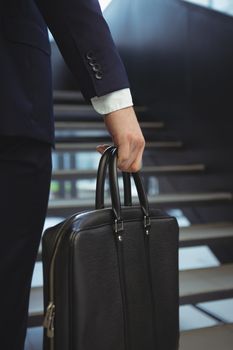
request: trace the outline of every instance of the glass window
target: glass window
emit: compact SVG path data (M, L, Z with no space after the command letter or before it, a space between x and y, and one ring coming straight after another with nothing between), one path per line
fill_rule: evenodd
M228 14L233 15L233 0L212 0L212 7L216 10L227 13Z
M191 3L204 6L230 15L233 15L233 0L183 0Z
M99 0L99 1L102 11L110 4L112 0Z
M185 0L185 1L193 3L198 5L209 6L211 2L211 0Z

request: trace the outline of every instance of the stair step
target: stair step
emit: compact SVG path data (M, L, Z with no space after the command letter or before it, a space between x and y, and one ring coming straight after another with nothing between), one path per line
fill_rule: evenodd
M43 322L43 287L39 286L41 287L32 287L31 290L29 304L29 312L28 327L34 327L41 326Z
M204 224L198 224L192 225L188 227L180 227L179 240L179 246L182 247L202 245L206 245L214 242L218 242L221 240L227 240L229 243L229 239L233 241L233 222L216 222L218 223ZM41 257L42 249L41 245L40 245L37 258L37 261L41 261ZM62 221L63 219L59 220Z
M80 92L82 91L70 90L54 90L53 93L53 101L56 106L60 106L60 105L64 108L68 105L74 106L85 105L88 107L93 109L92 104L88 104L84 98L82 93Z
M225 350L232 350L233 338L233 324L223 324L215 326L187 331L181 332L180 337L180 343L179 350L220 350L218 349Z
M188 227L180 227L180 235L179 233L180 246L202 245L211 243L214 241L218 242L221 240L226 240L233 239L233 222L217 222L219 223L202 224L198 224L192 225Z
M90 150L95 150L97 145L100 143L96 142L84 142L80 141L82 142L62 142L56 143L55 147L57 151L77 151L81 149L87 150L92 149ZM147 142L146 143L145 149L153 148L162 149L170 149L168 150L175 149L179 149L183 147L183 143L180 141L166 141L150 142L151 141ZM112 140L111 142L108 142L109 146L113 145L112 144Z
M82 142L89 143L87 142L96 143L112 143L112 138L106 128L104 129L89 129L59 130L55 130L55 134L56 144L61 142L66 143L76 142L80 144ZM146 143L151 142L174 142L178 141L173 137L167 134L155 133L155 130L151 128L146 128L143 132Z
M220 350L232 350L233 338L233 324L221 324L202 328L184 331L181 331L180 336L180 345L179 350ZM28 330L26 342L25 350L31 350L33 345L33 349L42 349L43 330L42 326L37 328L32 328Z
M205 193L201 193L165 194L158 195L152 197L148 196L148 201L151 206L172 207L178 207L190 205L204 205L219 204L223 203L228 204L232 204L233 195L229 192L209 192ZM87 198L83 199L73 198L75 199L64 199L50 200L48 207L48 216L67 216L79 211L88 209L93 211L94 207L94 198L92 199ZM106 208L112 206L110 198L106 198L105 203ZM133 201L138 199L133 196Z
M142 174L155 175L157 176L162 175L188 174L191 173L191 174L205 171L205 165L203 164L192 164L188 165L181 165L159 166L147 166L143 167L140 171ZM96 177L97 171L97 169L79 169L81 170L75 169L61 169L57 170L54 170L52 174L53 179L73 179L83 177Z
M227 264L215 267L180 271L179 276L180 285L179 289L180 297L180 304L195 303L212 300L231 297L233 296L233 264ZM37 279L31 290L29 309L29 326L41 325L43 316L43 300L42 273L37 275Z
M190 330L182 331L181 329L180 338L180 345L179 350L194 350L198 349L203 350L232 350L232 345L233 341L232 336L232 332L233 326L231 322L227 324L223 324L201 327ZM37 328L32 328L28 329L26 344L25 350L32 350L32 345L34 349L42 349L43 330L42 326Z
M81 92L80 91L68 90L54 90L53 93L53 99L54 103L59 103L63 104L66 103L71 103L75 104L80 103L84 104L85 102L85 100Z
M61 130L66 129L66 130L70 129L74 130L75 129L95 129L93 130L100 129L106 129L105 123L101 120L98 122L99 121L94 122L76 121L59 121L55 122L55 129ZM164 123L162 122L140 122L140 127L144 129L159 129L164 128Z
M180 291L180 303L183 304L195 303L226 298L229 298L233 296L233 264L229 263L215 267L180 271L179 275Z
M88 121L86 120L98 121L103 119L103 115L102 115L95 111L95 109L90 105L82 104L84 105L78 105L54 104L54 110L55 120L65 121L66 120L75 121L79 120ZM148 111L148 107L144 106L134 106L136 113L141 113L146 112Z
M187 174L191 174L205 171L205 165L203 164L191 164L189 165L185 165L155 166L146 166L141 169L141 174L151 175L155 175L157 176L162 175ZM96 177L97 171L97 169L60 169L58 170L54 170L52 174L53 179L72 179L79 178L83 176L88 177Z
M84 142L85 144L90 143L94 144L93 143L97 144L101 143L105 143L107 144L112 142L112 139L110 135L107 130L103 130L97 129L98 130L93 130L87 129L89 130L74 130L70 131L64 130L61 131L57 130L55 132L55 136L56 144L65 143L76 143L79 145Z

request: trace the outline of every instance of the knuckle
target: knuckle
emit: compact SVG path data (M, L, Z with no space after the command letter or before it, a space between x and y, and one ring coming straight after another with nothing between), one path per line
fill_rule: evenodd
M127 170L128 172L128 168L125 166L119 166L120 171L126 172Z
M118 162L119 165L122 165L122 163L125 163L128 159L129 158L123 155L119 157Z
M140 137L137 142L140 147L144 147L145 145L145 139Z
M128 131L126 134L126 138L127 140L131 140L135 138L135 134L132 132Z
M132 165L130 169L131 172L138 172L140 169L141 168L137 165Z

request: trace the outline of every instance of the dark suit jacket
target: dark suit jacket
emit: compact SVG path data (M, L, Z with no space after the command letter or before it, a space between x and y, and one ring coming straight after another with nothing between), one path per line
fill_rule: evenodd
M54 145L54 120L52 108L52 88L50 54L50 47L47 30L48 26L58 45L67 64L78 81L82 93L88 102L92 96L100 96L116 90L129 87L129 83L125 69L114 43L108 26L102 15L98 0L0 0L0 77L1 81L0 88L0 134L23 135L46 141Z

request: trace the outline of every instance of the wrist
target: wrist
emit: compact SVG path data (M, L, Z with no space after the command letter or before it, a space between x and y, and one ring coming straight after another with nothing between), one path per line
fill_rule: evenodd
M123 115L134 112L134 110L133 106L127 106L129 107L125 107L114 111L112 111L104 115L104 117L115 116Z

